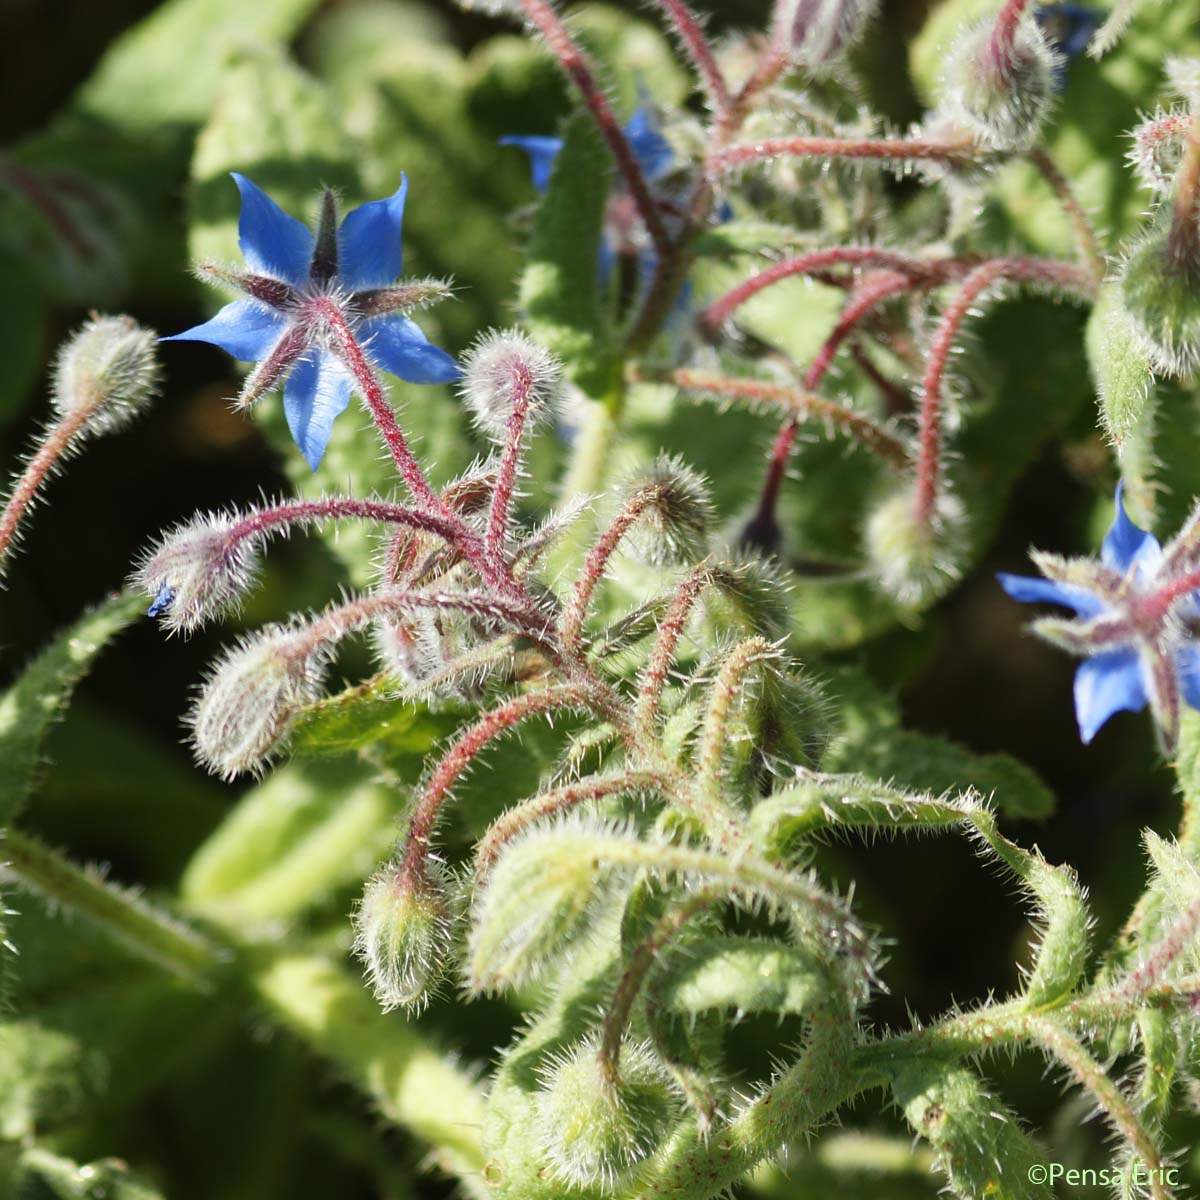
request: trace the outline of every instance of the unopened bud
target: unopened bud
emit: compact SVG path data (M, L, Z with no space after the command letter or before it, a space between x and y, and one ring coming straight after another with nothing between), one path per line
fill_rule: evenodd
M925 521L918 519L913 490L906 485L877 505L866 521L865 547L880 588L904 605L917 606L942 594L959 576L965 549L965 514L958 500L941 488L933 511Z
M518 986L535 977L553 956L562 950L582 928L603 884L604 870L593 849L594 839L612 834L610 829L572 820L552 828L538 827L511 843L489 873L473 914L468 960L469 985L477 993Z
M416 880L389 862L369 880L355 918L355 952L363 962L374 993L385 1012L399 1006L418 1011L428 1004L447 966L452 924L447 893L440 876L440 863L426 858L426 873ZM437 870L438 878L428 877Z
M536 1101L538 1134L556 1179L568 1187L613 1190L663 1141L680 1109L666 1070L646 1043L626 1043L622 1048L616 1077L601 1060L597 1042L589 1039L549 1065Z
M1129 159L1144 187L1158 195L1171 189L1182 161L1188 133L1193 124L1193 117L1186 109L1177 109L1169 111L1159 110L1135 130Z
M876 10L878 0L791 0L780 6L780 36L796 61L811 69L822 67L839 56L856 42Z
M157 390L160 375L155 348L155 335L130 318L93 316L61 349L55 366L52 395L53 403L60 416L86 415L86 428L97 433L108 433L124 427L148 404Z
M247 639L228 652L209 677L189 718L194 746L201 762L215 773L231 779L242 773L260 771L280 749L300 708L318 699L330 648L326 642L315 643L304 628L274 626Z
M967 30L951 50L945 77L947 109L985 148L1010 152L1026 150L1034 144L1052 102L1055 89L1056 55L1036 22L1028 18L1017 25L1009 45L997 47L993 35L991 22Z
M164 625L172 632L190 632L234 607L255 579L259 560L257 539L230 537L236 519L224 514L211 514L196 517L172 530L144 557L134 576L135 584L153 600L151 616L162 616Z
M656 563L698 560L705 554L712 510L707 488L702 477L681 461L664 455L629 479L625 485L626 505L644 499L644 506L626 541L629 551L644 561Z
M1120 280L1122 302L1154 368L1164 374L1178 376L1190 374L1200 362L1200 230L1190 230L1190 246L1180 246L1170 221L1162 215L1132 247L1121 269Z
M517 330L487 332L476 343L464 360L460 390L479 427L496 440L504 440L509 420L519 400L524 401L531 419L543 419L553 414L560 404L563 385L561 364L553 354Z

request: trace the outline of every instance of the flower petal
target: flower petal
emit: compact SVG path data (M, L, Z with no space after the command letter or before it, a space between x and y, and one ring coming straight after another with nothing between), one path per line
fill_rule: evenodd
M1077 721L1082 741L1087 745L1106 721L1117 711L1141 711L1146 705L1148 699L1140 663L1136 652L1128 650L1092 656L1081 663L1075 675L1074 693Z
M305 225L285 212L251 180L235 172L233 176L241 194L242 203L239 221L239 243L245 260L251 270L298 284L307 278L314 246L313 234Z
M1051 603L1070 608L1082 617L1098 616L1106 608L1101 599L1083 588L1062 584L1055 581L1038 577L1029 577L1006 573L998 573L996 577L1010 597L1025 603Z
M639 106L623 129L637 162L648 180L654 181L670 170L674 163L674 153L670 145L660 131L651 110L645 106Z
M511 135L500 138L498 144L502 146L515 146L524 150L529 157L533 184L538 193L547 190L554 162L563 145L563 140L557 137L543 136L523 136Z
M298 360L285 386L284 405L287 422L293 437L312 469L316 470L323 456L331 434L334 421L348 406L353 379L343 364L331 355L317 350L310 350Z
M1162 547L1153 535L1134 524L1127 514L1123 502L1123 481L1116 488L1116 512L1113 523L1105 537L1102 547L1101 557L1103 564L1126 573L1134 566L1139 577L1149 574L1157 567L1162 557Z
M402 225L408 185L406 176L402 175L399 187L390 197L360 205L345 216L338 231L339 278L351 290L380 287L396 280L402 270Z
M366 354L376 365L410 383L429 384L453 382L461 376L459 366L449 354L431 344L417 325L407 317L393 314L361 322L359 333Z
M203 341L217 346L241 361L251 362L263 359L286 328L286 320L279 314L252 299L242 299L226 305L208 321L183 332L159 339L163 341Z

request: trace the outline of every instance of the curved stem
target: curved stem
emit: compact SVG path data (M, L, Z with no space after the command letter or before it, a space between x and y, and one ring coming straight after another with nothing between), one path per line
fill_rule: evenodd
M712 155L705 165L705 175L711 179L749 164L781 157L842 158L905 161L927 160L944 162L951 165L967 165L981 161L984 152L971 140L945 141L914 139L869 139L807 138L772 138L749 144L731 146Z
M818 250L781 260L748 279L708 305L697 321L714 332L724 323L734 311L760 292L778 282L794 276L811 277L822 273L831 267L873 268L910 277L914 286L919 282L930 284L964 275L980 261L976 258L955 258L936 260L926 260L877 246L842 246Z
M656 639L639 680L639 693L634 715L635 726L647 732L654 729L665 683L668 677L678 643L696 602L703 591L712 582L713 568L709 563L701 563L690 572L678 586L660 625Z
M153 908L143 900L106 882L97 870L78 867L36 839L10 827L0 833L0 878L8 878L54 905L79 915L143 958L205 992L213 989L216 974L227 963L227 953L172 917Z
M716 62L710 45L699 20L685 0L656 0L668 17L682 44L697 70L708 96L710 105L716 113L723 114L728 110L731 100L727 84Z
M505 445L497 472L488 517L484 542L484 550L494 570L501 574L507 573L507 565L504 557L509 511L522 456L525 430L532 398L532 377L527 363L518 360L514 368L511 384L512 410L507 421Z
M1075 194L1070 183L1047 151L1035 147L1027 156L1055 193L1072 227L1081 256L1088 267L1097 285L1103 281L1108 266L1096 231Z
M8 500L0 516L0 579L3 576L8 558L15 545L20 526L38 492L72 447L74 442L95 412L88 404L81 404L67 411L46 429L39 444L14 484Z
M561 684L518 695L487 713L460 735L439 761L425 784L409 819L403 854L398 873L411 879L419 879L423 873L424 859L429 850L433 832L444 804L458 778L473 762L482 749L497 737L530 717L565 710L584 710L611 721L614 716L607 704L590 689L576 684Z
M527 17L543 36L563 69L579 91L599 131L609 146L619 171L623 177L649 235L660 255L668 253L672 246L658 207L632 148L597 80L589 63L548 0L519 0Z
M813 393L753 379L713 375L689 369L659 370L636 366L630 369L632 377L637 381L673 384L687 391L693 391L715 397L743 400L753 406L766 405L798 420L815 418L842 430L893 466L904 469L911 461L909 450L903 441L869 418Z
M941 415L944 378L954 344L964 322L975 304L990 287L1002 280L1030 283L1074 293L1090 299L1094 296L1096 284L1089 271L1053 260L1000 258L981 263L966 278L957 294L943 313L928 354L922 386L922 399L919 421L919 447L914 512L918 526L928 526L934 515L941 470Z

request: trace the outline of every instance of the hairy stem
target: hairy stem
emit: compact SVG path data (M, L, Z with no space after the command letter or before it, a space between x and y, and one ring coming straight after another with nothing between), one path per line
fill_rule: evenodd
M698 17L684 0L657 0L672 26L696 69L706 92L710 106L718 115L728 111L731 99L727 84L715 60L712 50Z
M11 827L0 833L0 876L42 897L49 903L83 918L138 955L202 990L211 990L227 957L220 948L169 915L159 911L141 899L106 882L98 870L79 867L34 838Z
M952 165L967 165L980 161L983 152L971 140L944 141L913 139L868 139L806 138L771 138L748 144L731 146L715 153L706 161L705 172L710 179L753 163L782 157L837 158L913 161L923 160L940 161Z
M607 143L651 239L661 256L671 249L671 240L663 223L660 211L631 146L597 80L589 62L564 25L549 0L520 0L525 15L543 36L564 71L579 91L599 131Z

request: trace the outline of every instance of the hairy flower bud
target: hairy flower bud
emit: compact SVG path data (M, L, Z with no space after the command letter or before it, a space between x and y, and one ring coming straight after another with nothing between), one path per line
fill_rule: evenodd
M439 863L426 857L426 873L415 881L389 862L369 880L355 918L355 952L364 964L373 992L385 1011L400 1007L420 1011L429 1001L446 968L451 935L450 908Z
M1160 109L1135 129L1129 159L1144 187L1157 194L1165 193L1172 188L1182 160L1188 132L1194 120L1186 109L1178 108L1167 111Z
M611 833L608 828L570 820L554 827L557 836L547 838L547 826L537 827L511 844L487 876L487 881L475 904L468 955L469 985L475 992L496 991L528 981L581 930L591 906L602 890L604 871L590 848L593 838Z
M868 517L865 528L865 547L879 587L904 605L918 605L941 594L959 576L965 530L965 514L959 501L943 488L938 496L934 513L925 523L918 520L911 487L906 486L893 493L876 505Z
M634 474L624 485L625 505L642 503L640 513L627 538L626 545L634 556L651 563L694 561L705 553L711 518L711 504L703 478L677 458L660 455L649 466Z
M480 428L489 436L499 441L504 441L509 420L519 401L523 403L531 419L543 419L552 414L560 404L563 385L561 364L553 354L517 330L489 331L480 338L465 357L460 391Z
M62 417L86 414L87 429L102 434L122 429L148 404L157 390L160 374L155 348L155 335L127 316L108 317L92 316L61 349L55 365L52 393L54 407Z
M1121 269L1120 282L1123 305L1155 369L1167 375L1188 375L1200 362L1200 253L1195 246L1181 251L1174 236L1170 221L1161 216L1130 250ZM1194 241L1200 244L1200 232Z
M946 108L979 142L990 149L1012 152L1026 150L1034 143L1054 97L1056 55L1036 22L1029 18L1018 23L1008 47L996 47L991 22L967 30L952 49L945 73Z
M134 575L135 584L153 600L151 615L162 616L164 625L172 632L189 632L234 607L244 592L253 583L258 567L258 540L251 538L237 538L229 536L236 519L226 514L210 514L196 517L172 530L143 558Z
M614 1078L601 1060L597 1041L588 1040L548 1064L536 1101L538 1135L555 1177L566 1187L613 1189L662 1142L680 1108L666 1071L647 1043L626 1043L621 1050L618 1076Z
M243 772L259 772L282 747L298 709L318 699L322 677L331 649L326 641L315 643L306 628L274 626L246 639L226 653L205 684L189 718L194 746L199 760L213 772L230 780Z
M796 62L812 69L826 65L852 46L857 40L876 10L878 0L791 0L779 7L780 33Z

